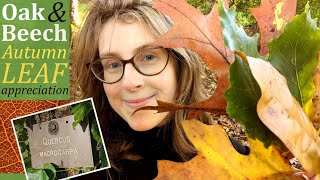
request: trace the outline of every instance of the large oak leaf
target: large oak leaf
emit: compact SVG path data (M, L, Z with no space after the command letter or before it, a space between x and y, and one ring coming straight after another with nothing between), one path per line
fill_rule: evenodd
M225 94L228 103L227 110L227 114L245 127L245 131L250 138L257 139L263 142L266 148L273 144L282 147L282 143L260 120L256 111L256 106L261 94L259 87L257 83L252 75L248 64L237 56L235 62L232 63L229 70L229 78L230 86ZM221 0L219 0L219 10L221 25L223 29L224 40L227 46L234 51L240 51L250 56L262 58L257 49L259 36L257 33L252 37L247 36L242 27L238 26L235 16L236 14L236 7L232 6L228 11L221 2Z
M267 54L268 50L267 43L274 37L275 37L280 34L284 27L286 23L290 22L295 15L296 13L296 8L297 4L296 0L261 0L261 6L257 8L252 8L251 11L257 22L258 23L261 35L260 43L261 47L260 52L263 55Z
M224 93L228 86L228 73L229 63L233 61L233 55L227 47L224 44L217 7L216 4L208 15L204 15L199 11L187 3L183 0L155 0L155 5L153 6L166 14L174 21L174 25L172 29L157 40L157 43L166 47L184 47L195 51L203 60L210 69L214 70L218 77L217 88L212 96L207 100L190 105L193 112L189 113L189 118L193 118L205 111L202 110L194 111L194 107L219 109L225 109L226 105L226 100L224 96Z
M259 179L275 177L283 179L304 179L300 176L295 176L293 171L277 150L277 149L271 146L266 150L260 141L249 139L249 141L251 152L247 156L239 154L233 147L227 135L221 126L217 125L206 125L196 120L192 120L188 121L183 121L182 123L187 136L198 150L198 155L188 162L180 163L163 160L158 161L158 169L159 171L157 179L182 179L186 180L201 179L236 179Z
M262 121L274 134L278 136L287 147L298 159L306 170L311 173L320 174L320 138L313 125L306 115L303 109L295 98L291 94L288 87L286 79L268 62L255 58L248 57L248 61L253 75L259 84L262 94L257 106L257 111L259 116Z
M15 138L14 133L11 122L11 119L32 113L61 105L66 103L69 101L31 101L0 101L0 120L1 124L0 129L0 138L1 136L0 144L0 173L23 173L23 168L19 153L17 144Z
M269 45L270 62L286 79L288 83L288 86L292 94L302 106L306 112L309 112L310 107L312 104L312 99L315 92L315 88L312 77L317 64L317 57L320 47L320 28L318 28L316 20L311 19L311 17L308 4L305 11L305 12L300 15L295 16L291 22L287 24L282 34L278 37L270 41ZM308 116L311 117L309 113Z

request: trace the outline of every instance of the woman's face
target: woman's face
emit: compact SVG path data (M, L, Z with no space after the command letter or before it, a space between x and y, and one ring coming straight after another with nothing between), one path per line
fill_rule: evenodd
M159 74L152 76L146 76L139 73L131 63L125 65L123 76L121 80L113 84L104 84L104 90L107 96L109 102L112 107L129 125L133 130L140 131L145 131L153 128L160 124L164 118L169 114L167 113L156 113L156 111L147 110L139 111L132 115L132 113L137 109L146 106L156 106L157 104L156 100L159 100L167 102L174 102L177 83L176 67L174 63L174 59L169 58L169 61L165 69ZM133 57L138 49L144 46L147 46L154 42L156 37L149 30L145 24L135 21L132 23L125 23L118 21L116 23L112 20L103 25L99 39L99 50L100 56L111 55L127 60Z

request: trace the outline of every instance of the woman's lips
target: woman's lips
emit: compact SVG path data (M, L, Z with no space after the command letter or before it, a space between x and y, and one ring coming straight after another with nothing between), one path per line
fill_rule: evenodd
M150 96L141 98L134 99L124 100L125 104L130 108L133 109L137 109L143 107L148 103L149 103L154 96L155 95Z

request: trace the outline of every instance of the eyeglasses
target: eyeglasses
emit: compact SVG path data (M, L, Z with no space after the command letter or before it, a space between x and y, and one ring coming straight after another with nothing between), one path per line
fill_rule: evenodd
M135 54L131 59L125 60L120 59L116 57L103 57L90 63L86 64L87 67L91 69L92 73L101 81L108 84L112 84L117 82L123 77L125 65L129 63L132 63L135 69L140 73L147 76L153 76L158 74L162 72L166 67L168 63L169 59L169 53L167 49L160 47L155 47L153 48L145 49Z

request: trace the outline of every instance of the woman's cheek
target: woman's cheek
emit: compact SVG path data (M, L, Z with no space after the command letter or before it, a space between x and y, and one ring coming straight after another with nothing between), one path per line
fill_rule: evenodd
M117 94L117 88L116 88L109 84L105 84L103 85L105 93L111 106L113 106L118 95L117 96L118 92Z

